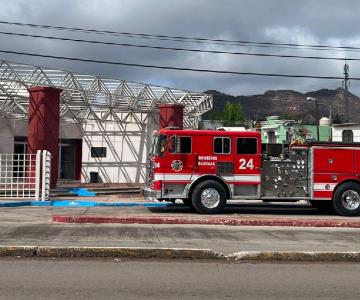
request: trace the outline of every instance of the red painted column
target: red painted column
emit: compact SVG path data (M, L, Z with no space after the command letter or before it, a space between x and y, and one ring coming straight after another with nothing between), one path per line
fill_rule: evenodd
M183 129L183 114L184 106L181 104L160 104L158 105L159 109L159 121L160 129L167 127L176 127L179 129Z
M61 89L49 87L36 86L30 88L28 116L28 145L27 152L30 154L35 154L39 150L47 150L52 154L51 167L51 188L55 188L58 176L59 134L60 108L60 97Z

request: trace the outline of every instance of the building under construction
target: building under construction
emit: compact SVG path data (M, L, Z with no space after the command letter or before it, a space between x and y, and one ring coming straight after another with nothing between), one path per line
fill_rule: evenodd
M53 186L56 180L67 181L117 183L142 183L145 179L147 154L149 150L152 132L159 128L159 118L163 121L163 126L171 124L173 118L180 118L185 128L196 128L201 115L212 108L212 96L205 94L121 80L105 78L4 61L0 61L0 154L25 154L44 148L52 153L51 176Z

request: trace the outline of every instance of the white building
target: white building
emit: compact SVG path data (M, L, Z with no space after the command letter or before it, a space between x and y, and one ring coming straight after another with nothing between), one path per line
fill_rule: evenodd
M19 153L26 153L28 122L28 112L29 96L28 89L32 86L48 86L58 88L62 90L60 102L59 166L58 180L75 180L85 182L93 181L111 183L144 183L146 172L146 159L151 143L151 138L153 131L159 129L158 103L184 104L184 128L196 128L201 115L212 108L212 96L202 93L198 93L145 84L78 74L58 70L54 70L28 65L0 61L0 153L4 154Z
M360 142L360 124L354 123L346 123L342 124L334 124L332 127L332 140L336 142Z

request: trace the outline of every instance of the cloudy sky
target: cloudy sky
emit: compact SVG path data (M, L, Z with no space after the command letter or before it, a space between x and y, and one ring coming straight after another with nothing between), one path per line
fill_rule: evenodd
M356 0L304 0L300 1L278 0L86 0L15 0L9 1L1 0L0 21L18 22L128 32L223 39L283 43L310 44L322 44L338 46L360 46L360 2ZM196 53L74 43L70 42L0 35L0 50L20 51L54 55L155 65L248 72L298 74L329 76L342 76L343 62L339 61L258 57L222 54ZM0 53L0 60L9 60L69 70L77 72L168 86L197 91L214 89L235 95L258 94L270 89L295 89L303 92L323 88L336 88L342 85L340 80L298 79L199 73L192 72L146 69L78 62L73 62ZM222 45L211 43L202 44L120 37L45 30L0 24L0 31L26 33L127 43L242 52L341 57L360 57L360 51L327 50L319 51L307 48L263 48L234 45ZM350 77L360 77L359 62L350 62ZM360 81L352 80L350 90L360 95Z

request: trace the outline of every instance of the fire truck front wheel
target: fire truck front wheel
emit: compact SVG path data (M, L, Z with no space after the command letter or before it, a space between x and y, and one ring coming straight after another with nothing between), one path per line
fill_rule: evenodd
M333 203L335 211L339 214L345 216L360 216L360 185L352 182L347 182L338 187L334 195Z
M225 206L226 202L226 192L223 186L218 182L212 180L208 180L200 183L194 188L192 195L192 205L195 210L199 213L206 214L214 214L222 212Z

